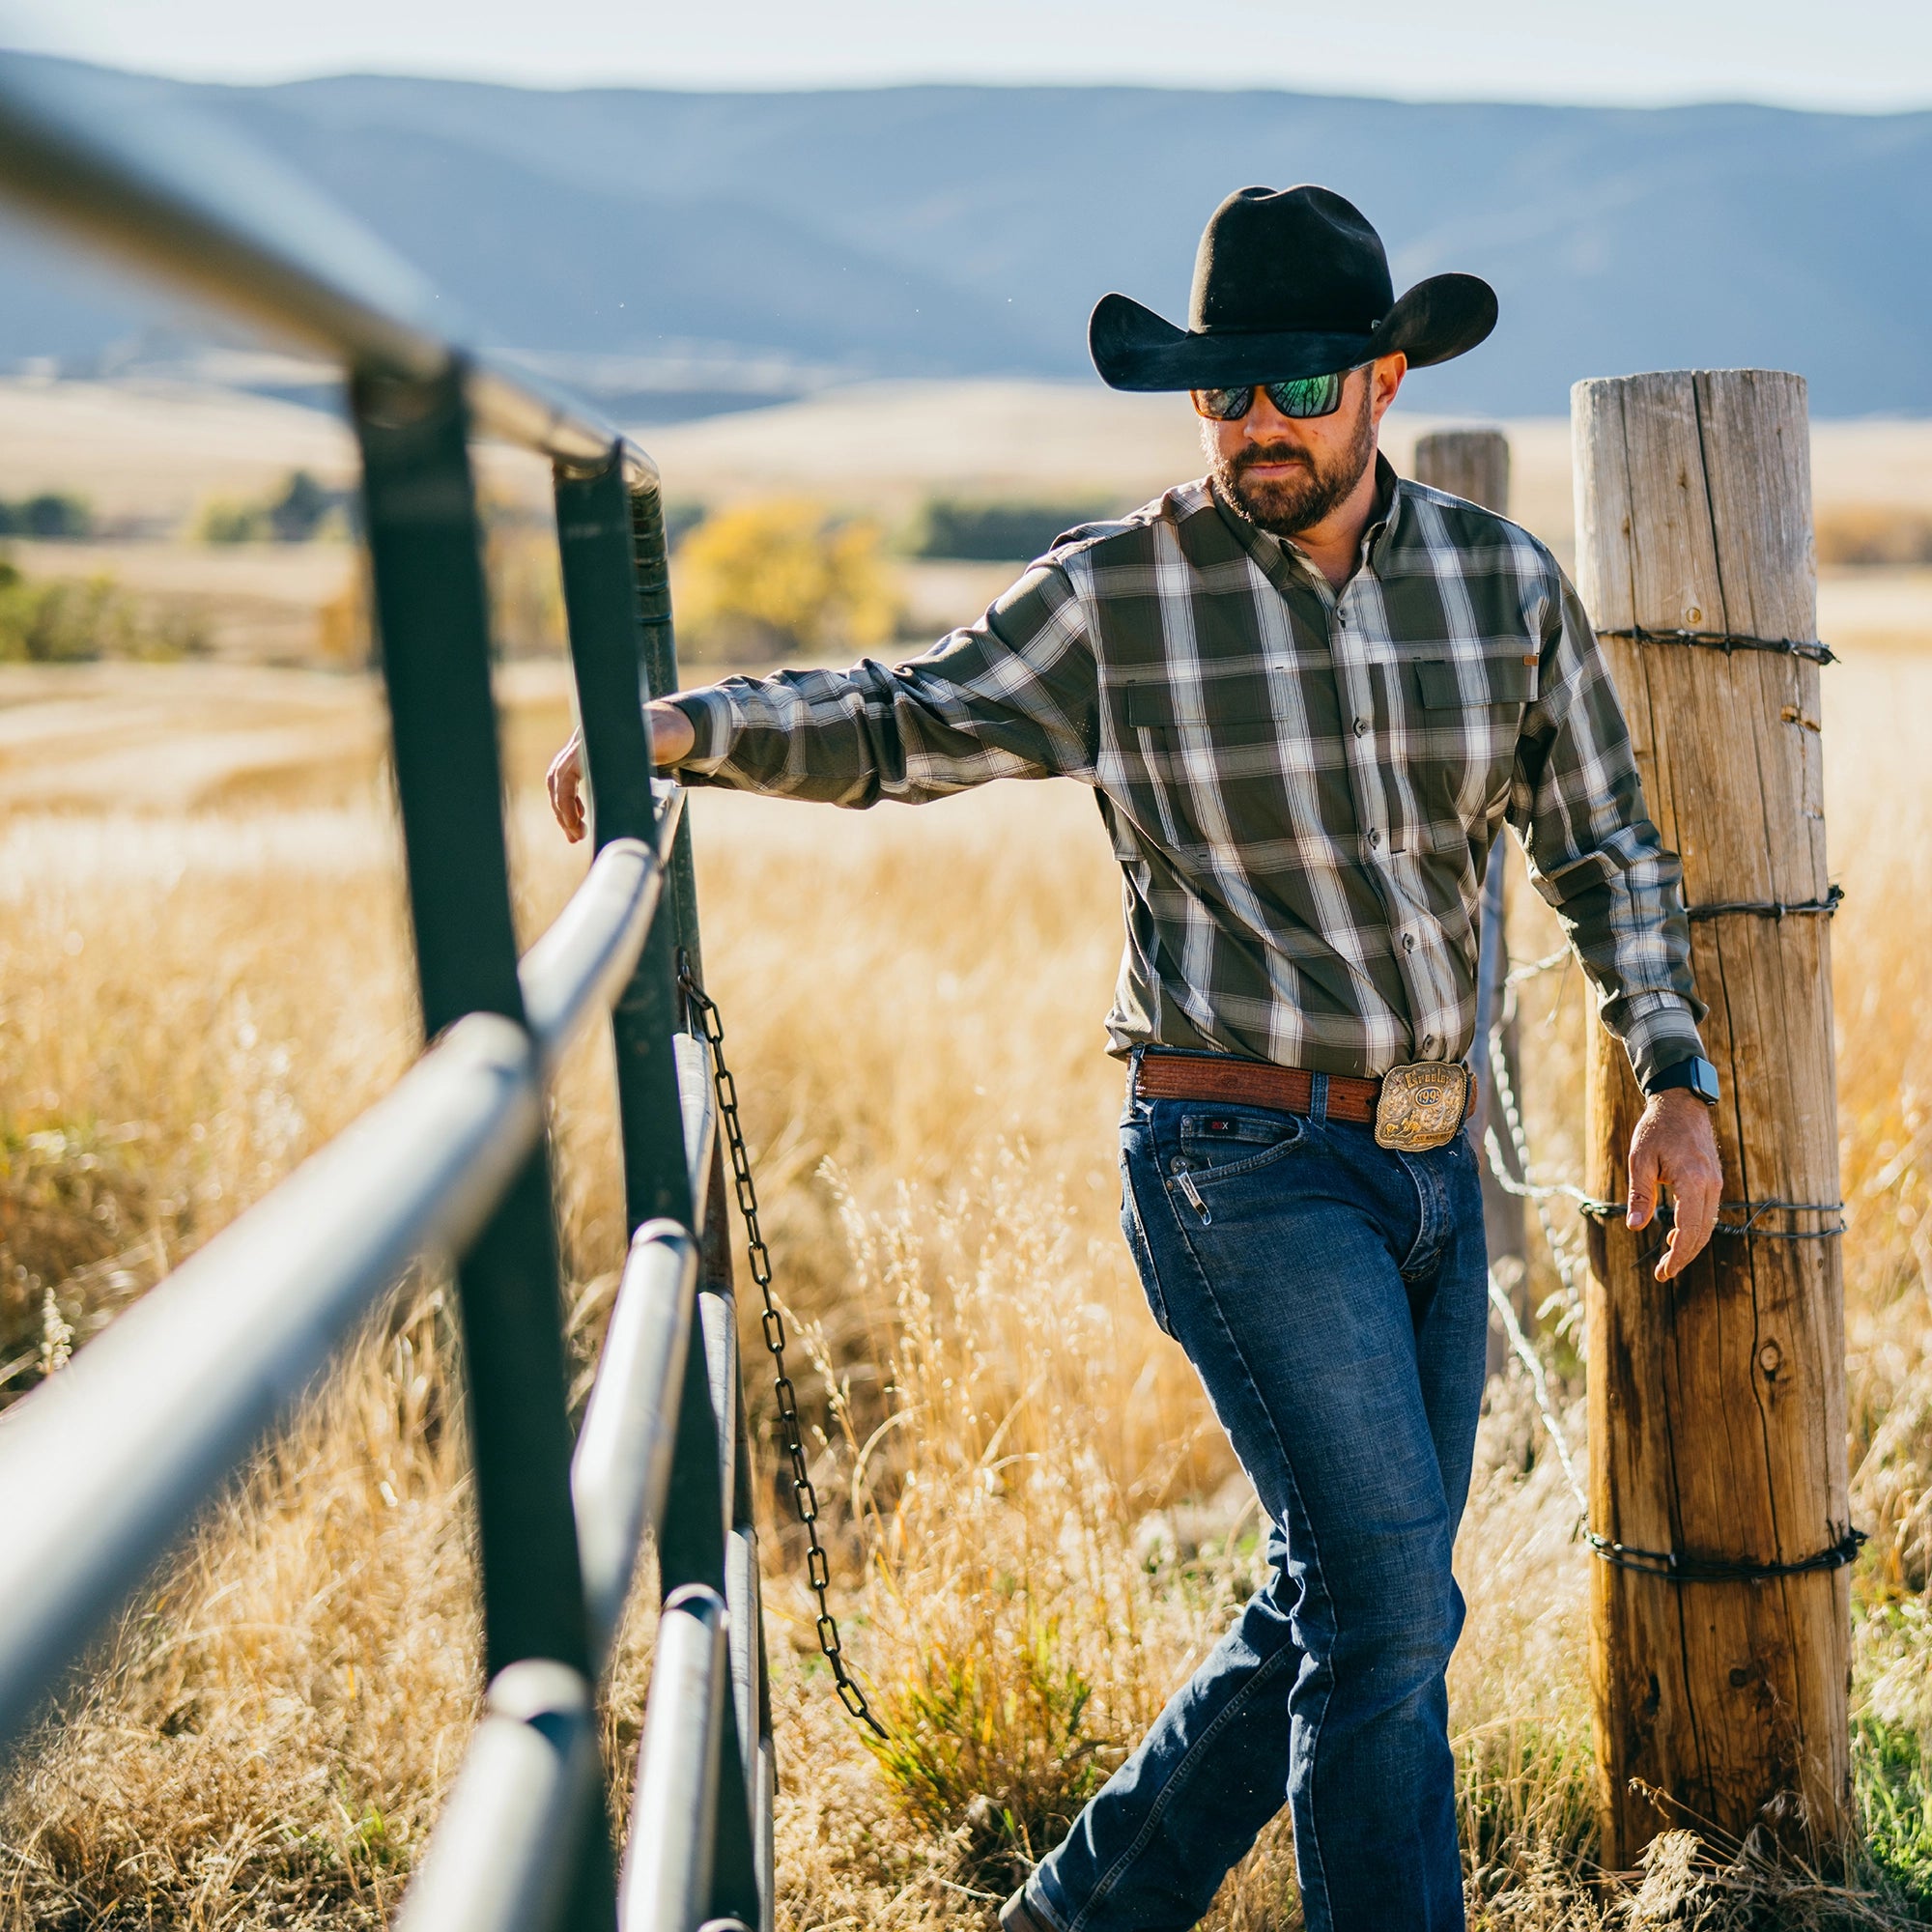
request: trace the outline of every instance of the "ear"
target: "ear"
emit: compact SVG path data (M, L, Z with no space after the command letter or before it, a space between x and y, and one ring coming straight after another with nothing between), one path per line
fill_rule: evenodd
M1396 398L1407 368L1407 357L1403 352L1376 358L1369 373L1373 420L1378 426Z

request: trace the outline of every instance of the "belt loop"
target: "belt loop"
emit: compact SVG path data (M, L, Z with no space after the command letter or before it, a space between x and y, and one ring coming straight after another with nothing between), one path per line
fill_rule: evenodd
M1316 1122L1325 1122L1327 1115L1329 1077L1325 1072L1313 1072L1311 1076L1309 1118Z

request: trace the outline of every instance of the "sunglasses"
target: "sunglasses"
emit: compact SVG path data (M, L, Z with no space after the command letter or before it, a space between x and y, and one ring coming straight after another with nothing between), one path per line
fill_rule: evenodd
M1334 412L1340 405L1348 370L1321 376L1234 387L1199 388L1190 392L1197 414L1224 423L1239 420L1249 412L1258 388L1265 393L1273 407L1286 418L1302 419L1324 416Z

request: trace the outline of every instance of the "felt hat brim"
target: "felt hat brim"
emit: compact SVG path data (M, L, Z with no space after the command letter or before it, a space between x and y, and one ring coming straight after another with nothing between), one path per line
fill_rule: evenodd
M1108 294L1096 304L1089 324L1090 352L1101 379L1113 388L1133 391L1171 391L1236 386L1333 373L1401 351L1413 368L1438 363L1472 350L1493 330L1498 314L1495 292L1478 276L1446 272L1421 281L1399 298L1372 332L1341 333L1256 329L1184 330L1125 295Z

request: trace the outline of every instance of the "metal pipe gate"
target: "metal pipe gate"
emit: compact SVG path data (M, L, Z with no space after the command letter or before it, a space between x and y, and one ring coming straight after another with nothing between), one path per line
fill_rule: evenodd
M479 1513L487 1691L482 1719L398 1919L410 1932L770 1930L775 1775L746 1436L708 1052L684 1016L677 976L698 960L695 886L678 788L654 779L643 699L677 688L659 473L648 457L570 398L454 345L433 290L336 210L208 125L136 108L98 78L0 55L0 188L33 212L342 362L356 433L427 1048L397 1088L141 1300L1 1423L0 1744L16 1739L153 1567L415 1260L455 1258ZM595 860L562 915L520 962L514 946L471 437L508 440L552 460L570 642L593 803ZM607 1015L613 1032L630 1251L582 1427L571 1439L543 1086L569 1041ZM646 1527L656 1539L664 1597L621 1884L611 1860L594 1703Z

